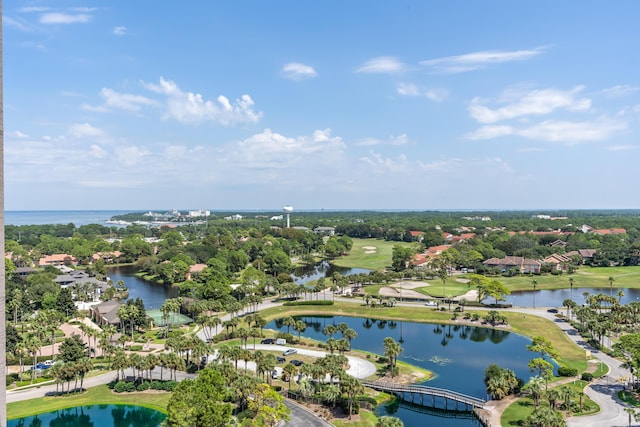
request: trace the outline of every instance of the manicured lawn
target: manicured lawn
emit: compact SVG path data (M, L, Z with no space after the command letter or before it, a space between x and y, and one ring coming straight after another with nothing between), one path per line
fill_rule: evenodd
M352 248L348 256L343 256L330 262L336 266L354 268L360 268L372 270L382 270L391 266L392 260L392 249L394 245L399 244L405 246L410 246L410 243L402 242L394 242L376 239L362 239L354 238ZM375 247L375 252L372 248Z
M53 397L45 397L7 404L7 419L21 418L51 411L79 406L102 404L126 404L142 406L157 410L166 413L166 409L172 393L164 392L152 392L114 393L105 385L89 388L85 393L76 395Z
M509 426L519 426L532 413L535 408L532 400L528 398L522 398L517 400L509 406L507 408L502 415L501 420L501 425L506 427ZM573 416L590 415L599 412L600 409L598 405L590 399L585 394L582 398L583 412L570 414ZM572 402L579 402L579 393L581 393L586 385L585 381L576 381L566 384L572 388L573 392ZM565 385L559 385L551 388L561 389ZM542 399L539 404L548 404L547 401ZM566 411L562 412L567 417Z
M377 416L371 412L365 410L361 410L359 416L359 420L355 421L346 419L332 419L331 422L337 427L375 427L377 420ZM353 417L356 418L355 414Z

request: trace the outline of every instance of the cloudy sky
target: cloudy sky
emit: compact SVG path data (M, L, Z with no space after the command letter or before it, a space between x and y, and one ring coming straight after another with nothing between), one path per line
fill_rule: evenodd
M292 1L129 1L89 2L41 0L3 2L6 209L277 209L289 203L298 209L501 209L640 208L635 194L640 175L640 58L638 22L640 2L532 1Z

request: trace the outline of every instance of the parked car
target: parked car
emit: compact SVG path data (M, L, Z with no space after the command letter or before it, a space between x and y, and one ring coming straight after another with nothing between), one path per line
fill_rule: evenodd
M273 379L276 379L281 377L283 372L283 368L279 367L275 367L273 370L271 375Z
M282 338L277 338L279 339L276 339L275 343L278 345L286 345L286 339Z
M304 362L300 360L294 359L293 361L292 359L290 363L293 364L293 365L298 367L304 364Z
M434 301L426 301L424 305L427 306L432 307L436 307L439 305Z
M278 356L275 358L277 359L277 363L285 363L286 361L286 359L284 357Z
M553 308L551 308L547 310L549 313L558 313L558 309Z
M288 349L283 352L283 356L287 356L295 354L297 354L297 350L295 349Z
M275 339L271 338L266 338L262 340L261 339L261 344L273 344L275 343Z

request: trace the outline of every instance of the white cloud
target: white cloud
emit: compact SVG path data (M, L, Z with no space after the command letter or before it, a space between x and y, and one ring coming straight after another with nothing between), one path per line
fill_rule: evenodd
M375 138L370 137L360 140L355 143L358 146L364 146L387 145L398 146L408 144L408 138L406 134L404 134L397 136L390 136L387 140Z
M249 95L244 95L232 104L224 95L218 96L216 102L203 99L202 95L190 92L184 92L173 82L160 77L160 84L143 83L144 87L150 90L167 96L167 110L164 119L174 119L182 123L195 124L210 121L226 125L245 122L258 122L264 113L255 111L253 109L254 102Z
M541 47L535 49L511 51L481 51L460 55L421 61L420 64L441 73L450 74L466 72L483 68L493 64L527 60L541 54L545 49Z
M301 63L297 63L289 63L283 66L282 71L284 77L293 80L300 80L317 77L318 74L313 67Z
M173 145L165 148L163 153L163 157L170 160L178 160L184 158L188 150L186 146L179 146Z
M591 100L587 98L576 99L576 95L583 90L583 86L579 86L567 91L553 89L534 90L524 94L518 92L506 91L503 95L501 101L509 104L498 109L492 109L486 106L481 99L477 98L472 99L468 108L472 118L481 123L493 123L504 120L533 115L543 115L551 113L559 108L563 108L570 111L581 111L588 110L591 106Z
M82 124L76 124L72 125L69 129L69 134L74 137L78 138L95 137L100 137L104 135L104 131L91 125L87 123Z
M106 157L108 153L103 149L99 146L95 144L92 144L90 148L89 155L94 158L101 159Z
M587 122L571 121L549 120L526 127L518 128L511 126L484 126L473 132L466 135L466 138L473 140L483 140L510 135L523 137L529 139L552 142L560 142L566 145L573 145L582 142L603 140L607 139L616 134L627 129L627 123L603 117L596 120Z
M411 83L399 83L396 87L397 93L403 96L416 97L425 97L431 100L436 102L440 102L444 100L448 97L449 93L446 89L424 89L420 88L416 85Z
M46 13L40 16L39 22L43 24L68 24L83 23L87 23L92 20L92 16L84 13L80 14L53 13Z
M28 137L28 135L20 131L14 131L12 132L8 132L8 136L13 137L19 139L27 139Z
M103 112L113 109L119 109L129 111L139 111L144 106L155 106L159 105L158 102L146 97L138 95L119 93L109 88L103 88L100 94L105 101L105 103L99 106L92 106L85 103L82 107L86 110Z
M634 93L640 90L640 87L628 85L617 85L612 87L604 89L603 90L604 95L610 98L614 98L623 97Z
M126 35L127 31L127 27L121 26L115 26L113 30L113 34L117 36L121 36Z
M388 56L374 58L366 62L359 67L355 72L362 73L371 73L392 74L399 73L405 70L405 65L396 58Z
M638 146L632 145L616 145L612 146L606 147L607 150L614 151L623 151L634 150L638 149Z
M416 97L421 95L421 92L415 84L405 83L399 83L396 88L398 93L399 94L405 96L412 96Z
M26 32L34 30L32 29L30 25L26 23L21 20L14 19L9 17L3 14L2 19L3 26L8 27L14 28L18 30Z
M26 7L23 7L19 9L17 9L21 12L28 13L35 12L39 13L48 11L51 8L47 7L43 7L30 6Z
M126 166L134 166L138 164L140 160L149 155L150 153L147 149L135 146L128 146L126 147L120 147L116 148L115 152L119 162Z
M368 169L372 173L376 175L387 175L385 174L402 175L409 174L414 169L413 164L409 162L405 154L400 154L395 159L383 157L380 153L371 151L367 156L364 156L359 159Z

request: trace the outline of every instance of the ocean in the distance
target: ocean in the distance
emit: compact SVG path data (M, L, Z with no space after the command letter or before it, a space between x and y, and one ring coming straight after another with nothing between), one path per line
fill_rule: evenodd
M31 225L54 224L66 224L73 223L76 227L81 225L94 224L109 225L105 222L115 215L119 215L138 211L128 210L60 210L44 210L42 211L5 211L5 225Z

